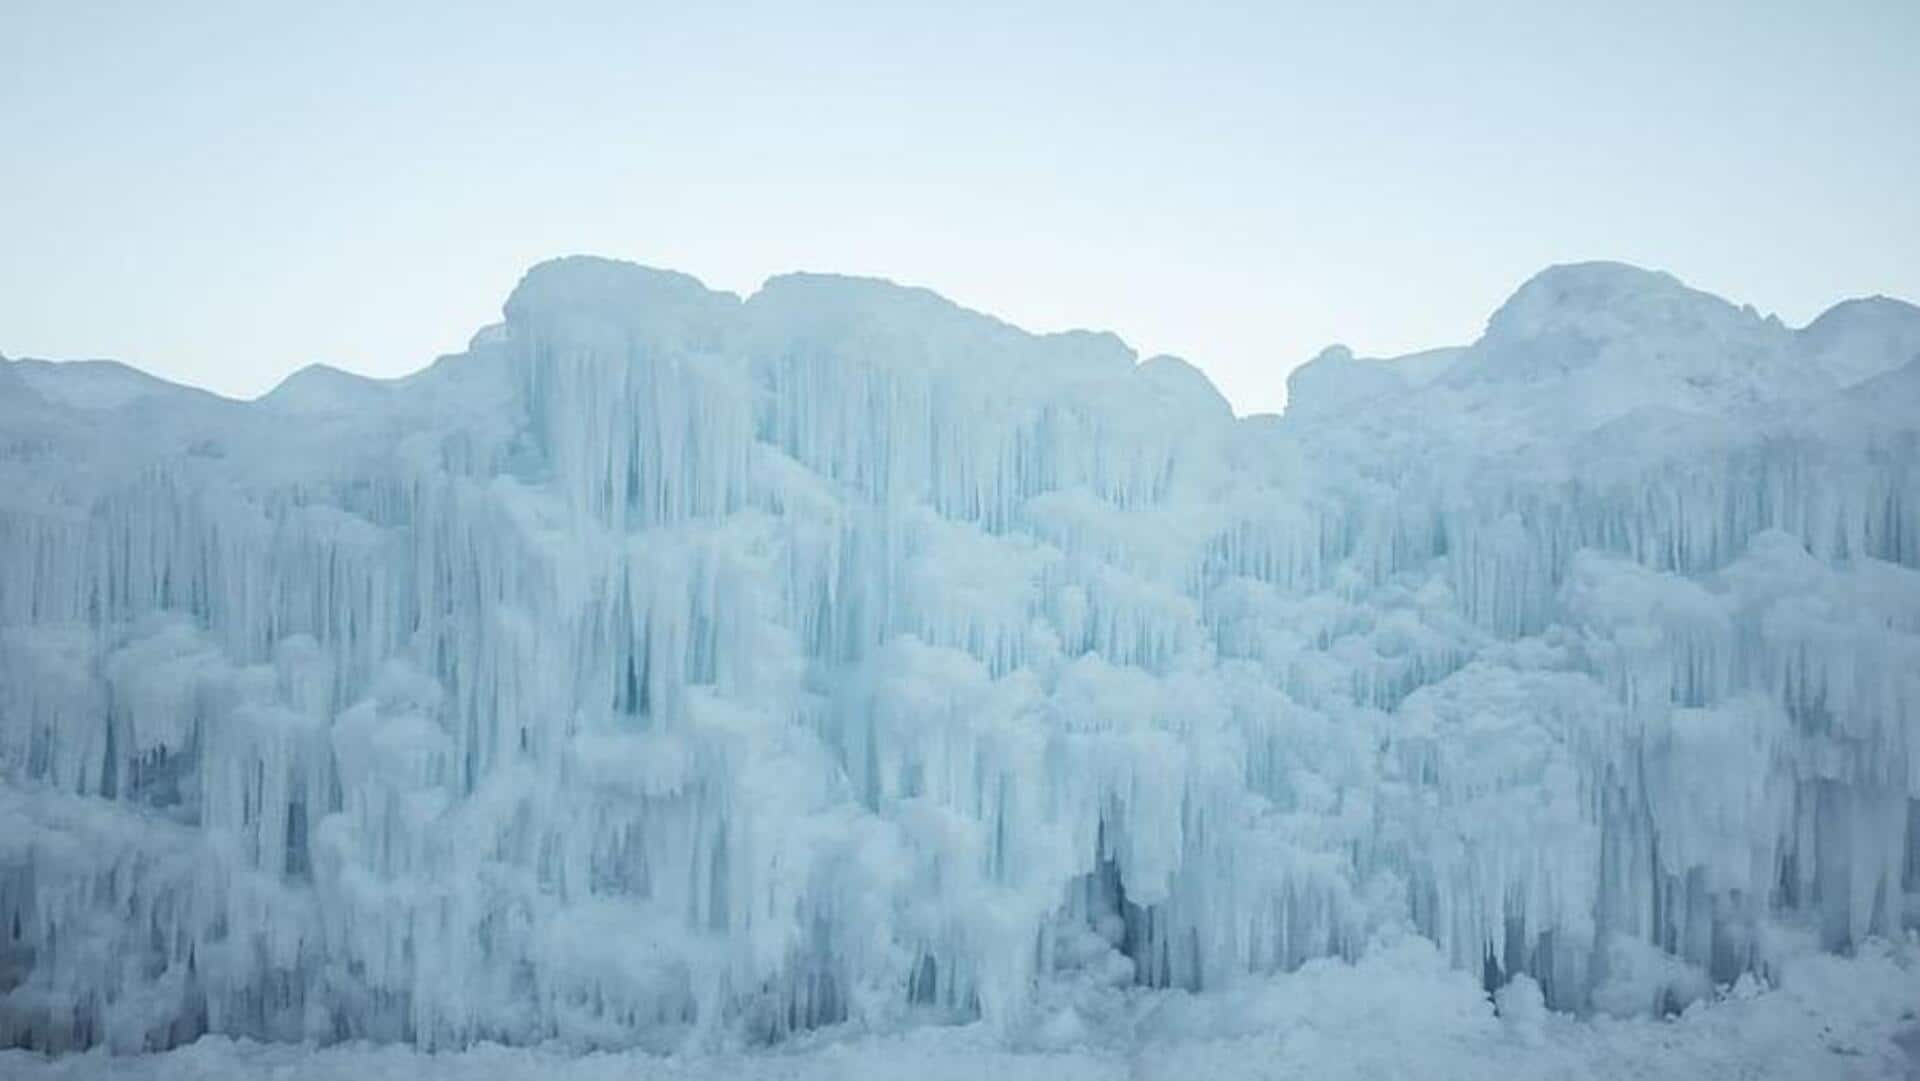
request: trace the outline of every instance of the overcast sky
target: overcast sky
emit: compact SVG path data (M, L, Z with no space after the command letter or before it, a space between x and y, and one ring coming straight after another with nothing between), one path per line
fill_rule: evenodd
M1168 5L908 4L460 4L95 3L0 0L0 351L10 356L111 357L228 394L252 396L314 360L378 376L413 371L489 322L526 265L560 253L591 252L689 271L718 288L750 293L768 275L799 268L876 275L922 286L1032 329L1112 328L1144 354L1174 352L1203 367L1242 412L1279 408L1288 370L1336 340L1376 355L1469 341L1517 283L1546 264L1600 257L1637 262L1800 324L1845 295L1920 293L1920 2Z

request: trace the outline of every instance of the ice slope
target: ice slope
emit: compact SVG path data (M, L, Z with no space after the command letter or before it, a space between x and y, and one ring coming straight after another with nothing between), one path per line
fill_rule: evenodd
M158 395L175 396L194 392L114 361L101 360L56 362L26 358L11 362L16 378L38 394L65 405L88 410L108 410L118 408L143 397Z
M1557 1009L1658 1014L1750 972L1767 979L1808 939L1840 952L1920 924L1920 376L1910 307L1859 301L1796 331L1656 274L1607 263L1552 268L1522 286L1473 346L1383 362L1332 349L1294 374L1286 416L1237 418L1197 369L1088 332L1034 336L916 289L817 274L778 277L744 301L681 275L574 257L536 266L467 352L391 383L311 368L251 404L63 365L0 365L0 1046L166 1048L208 1032L249 1038L679 1048L775 1041L828 1025L875 1031L978 1019L1015 1046L1112 1031L1135 993L1223 990L1323 958L1365 959L1412 929L1488 988L1526 974Z

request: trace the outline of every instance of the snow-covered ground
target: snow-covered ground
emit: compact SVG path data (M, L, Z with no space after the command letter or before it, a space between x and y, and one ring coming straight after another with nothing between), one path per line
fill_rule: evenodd
M779 278L744 300L670 273L581 257L537 266L467 351L392 383L311 367L256 402L230 402L105 363L0 362L0 1047L174 1052L152 1059L4 1059L7 1070L517 1070L668 1070L682 1049L711 1072L993 1071L1439 1076L1558 1061L1566 1074L1896 1075L1916 999L1908 937L1920 926L1920 309L1886 299L1844 303L1803 330L1625 265L1556 266L1524 284L1472 345L1380 361L1332 348L1294 374L1286 416L1237 417L1196 368L1092 332L1034 336L916 289L814 274Z
M1448 969L1430 947L1409 940L1354 964L1326 960L1248 988L1203 996L1143 996L1130 1010L1123 1039L1071 1037L1061 1047L1012 1049L981 1025L923 1028L876 1036L826 1030L781 1050L731 1054L661 1055L486 1046L431 1054L398 1045L351 1044L320 1048L209 1037L168 1053L118 1057L102 1052L48 1059L22 1051L0 1052L0 1076L19 1081L186 1081L192 1079L391 1081L484 1081L488 1079L790 1081L1025 1081L1302 1079L1306 1081L1419 1078L1429 1081L1491 1081L1499 1078L1835 1081L1920 1078L1920 949L1875 943L1854 959L1812 954L1791 964L1780 987L1763 988L1750 981L1697 1003L1673 1019L1581 1020L1547 1011L1525 994L1508 993L1497 1014L1474 981Z

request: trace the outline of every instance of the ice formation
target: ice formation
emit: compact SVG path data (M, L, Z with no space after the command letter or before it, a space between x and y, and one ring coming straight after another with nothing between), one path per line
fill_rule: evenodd
M1197 369L1090 332L1033 336L915 289L823 275L782 276L745 301L672 273L577 257L537 266L467 351L394 383L309 368L257 402L229 402L108 364L0 363L0 1046L160 1048L210 1032L266 1038L658 1047L769 1040L840 1021L882 1029L979 1017L1009 1033L1071 1031L1126 988L1218 989L1413 932L1513 1004L1654 1013L1771 963L1783 941L1810 936L1834 951L1920 923L1920 310L1888 299L1845 303L1799 331L1648 272L1606 263L1551 268L1520 288L1473 346L1378 362L1335 347L1293 375L1287 415L1238 418Z

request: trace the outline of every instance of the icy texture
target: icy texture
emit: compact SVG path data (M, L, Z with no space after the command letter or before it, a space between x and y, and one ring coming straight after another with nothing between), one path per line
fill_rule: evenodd
M1065 1041L1045 1046L1009 1048L985 1025L923 1027L882 1035L829 1029L801 1035L773 1053L730 1051L659 1056L645 1053L577 1054L564 1047L516 1048L489 1045L429 1054L402 1045L340 1044L325 1048L210 1037L166 1054L114 1057L104 1052L52 1057L0 1049L0 1075L15 1081L522 1081L1190 1081L1272 1081L1277 1078L1319 1081L1485 1081L1505 1077L1589 1081L1908 1081L1920 1065L1920 951L1869 943L1852 959L1813 953L1791 958L1777 987L1750 977L1674 1019L1586 1022L1545 1010L1539 985L1523 974L1489 998L1472 976L1450 969L1428 942L1407 938L1378 944L1355 964L1323 958L1283 976L1197 997L1175 992L1136 993L1123 1034L1050 1025Z
M1522 287L1472 347L1375 362L1336 348L1294 374L1288 416L1236 418L1198 370L1091 333L1033 336L914 289L814 274L778 278L745 302L679 275L580 257L537 266L467 352L392 384L311 368L256 403L228 402L110 367L0 363L0 1046L161 1048L210 1032L259 1038L408 1040L435 1049L487 1040L665 1048L774 1040L842 1021L865 1030L978 1019L1016 1045L1063 1046L1110 1031L1139 987L1205 991L1426 935L1439 961L1494 989L1523 1038L1551 1007L1617 1013L1669 1011L1748 972L1769 979L1793 942L1843 950L1920 922L1920 369L1912 307L1854 301L1798 332L1649 272L1604 263L1550 269Z

